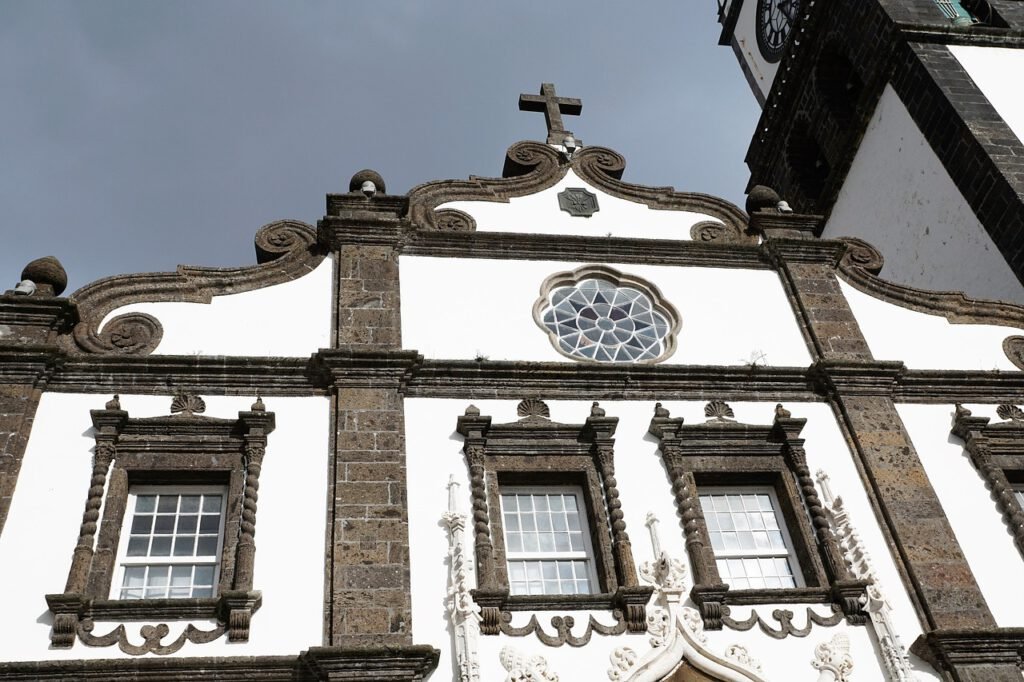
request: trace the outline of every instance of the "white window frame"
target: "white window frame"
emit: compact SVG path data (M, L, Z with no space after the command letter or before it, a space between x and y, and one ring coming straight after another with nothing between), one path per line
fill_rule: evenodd
M590 594L600 594L601 586L597 573L596 556L592 544L590 529L590 512L581 486L557 486L537 485L535 486L499 486L499 501L506 558L506 572L509 577L509 589L512 582L509 561L557 561L561 560L572 561L585 561L588 578L591 589ZM504 494L522 494L541 495L554 494L573 495L576 500L584 546L584 551L552 551L548 552L534 551L513 552L509 550L507 526L505 522Z
M228 514L228 487L223 485L183 485L168 484L164 485L130 485L119 537L114 578L111 582L110 599L121 601L136 601L132 599L120 599L126 567L165 565L208 565L212 563L214 567L212 598L217 598L224 544L226 519ZM181 496L195 494L220 494L222 499L217 547L213 562L206 561L206 556L175 556L157 557L151 556L127 557L127 549L131 533L131 527L135 514L137 497L141 495L160 495L162 494Z
M697 494L702 516L704 512L700 497L704 495L767 495L770 499L777 523L787 552L771 549L758 551L741 549L731 550L710 548L716 561L722 559L788 558L796 588L805 587L805 583L802 568L795 551L795 546L784 516L775 489L769 486L727 485L723 486L698 486ZM794 589L787 587L782 588L739 588L742 589Z

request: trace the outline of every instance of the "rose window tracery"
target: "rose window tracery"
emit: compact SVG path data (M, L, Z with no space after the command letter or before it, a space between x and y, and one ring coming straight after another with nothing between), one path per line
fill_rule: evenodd
M552 342L561 353L573 358L603 362L653 362L667 357L674 348L674 335L678 322L673 310L663 302L654 287L638 280L627 281L609 268L591 267L549 278L542 290L543 297L535 308L538 323L547 330Z

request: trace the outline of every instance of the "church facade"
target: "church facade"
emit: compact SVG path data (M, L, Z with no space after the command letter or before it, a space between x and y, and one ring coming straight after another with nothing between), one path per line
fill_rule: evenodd
M745 211L719 198L627 183L624 158L610 149L580 144L561 121L582 106L546 85L520 107L546 113L548 140L511 145L501 177L427 183L395 196L373 170L354 174L347 193L331 194L317 226L282 220L257 231L255 266L114 276L61 296L67 277L53 257L29 263L17 287L0 296L0 562L5 624L0 641L0 678L7 680L611 680L615 681L766 680L1019 680L1024 637L1024 464L1024 410L1024 308L909 288L878 277L883 256L865 240L822 238L822 216L789 211L773 189L753 188Z
M1018 84L1024 65L1024 7L1014 0L889 0L823 2L816 0L722 0L719 4L722 43L731 45L763 110L746 156L754 184L772 186L798 211L825 215L820 231L826 237L855 236L876 245L886 260L885 277L922 289L964 291L970 296L1024 303L1024 97Z

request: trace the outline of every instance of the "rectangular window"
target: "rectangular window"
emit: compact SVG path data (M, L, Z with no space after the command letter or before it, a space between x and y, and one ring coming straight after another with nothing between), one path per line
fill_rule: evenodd
M510 594L517 595L594 594L597 590L594 558L581 488L503 488L500 495L508 567Z
M733 589L789 588L802 586L801 573L793 551L793 545L780 515L778 502L771 488L750 487L702 488L698 493L721 580Z
M130 489L127 512L119 546L118 575L113 582L112 599L192 598L207 598L215 596L223 540L225 487L174 486L142 486Z

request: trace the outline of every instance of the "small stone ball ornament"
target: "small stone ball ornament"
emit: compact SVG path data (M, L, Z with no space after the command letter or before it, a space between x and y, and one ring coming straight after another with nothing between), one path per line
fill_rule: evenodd
M749 215L762 210L776 210L781 200L778 193L772 188L762 185L755 185L748 194L746 200L745 209Z
M59 296L67 287L67 273L57 258L53 256L47 256L32 261L25 266L21 274L21 280L31 280L37 287L35 295L49 296Z
M377 171L370 169L364 169L355 173L352 177L349 184L349 192L354 193L361 192L364 183L368 181L374 184L379 194L386 194L386 187L384 179Z

